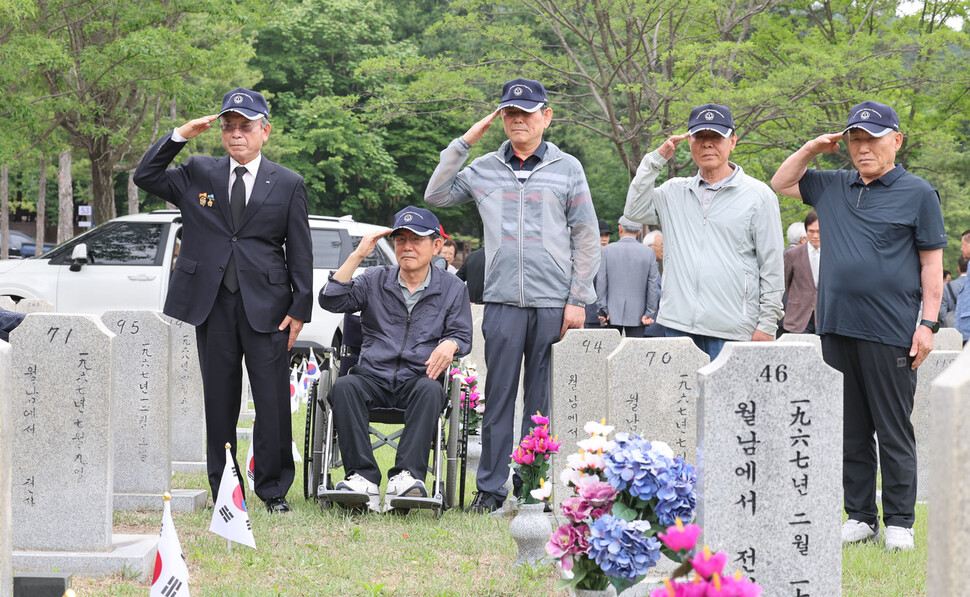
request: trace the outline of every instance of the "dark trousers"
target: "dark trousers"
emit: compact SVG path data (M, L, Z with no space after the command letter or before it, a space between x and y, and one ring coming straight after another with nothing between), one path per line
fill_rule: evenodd
M610 329L616 329L624 336L630 338L640 338L645 337L645 328L647 327L642 325L638 326L625 326L607 325L606 327Z
M508 493L504 486L508 478L513 447L532 427L531 416L538 411L547 416L550 412L551 345L558 340L563 321L563 308L521 308L495 303L485 303L482 327L485 342L485 357L488 374L485 389L485 407L482 430L482 454L477 475L477 489L504 498ZM525 359L524 398L524 415L518 437L514 437L514 410L522 364L523 354Z
M445 396L442 383L425 376L418 376L402 384L395 393L370 376L356 373L352 373L337 379L331 391L330 398L346 477L356 473L379 485L381 481L381 473L373 454L368 431L369 418L368 411L374 408L392 408L404 410L404 429L398 446L395 465L388 473L389 478L406 469L414 479L423 481L426 476L429 457L438 419L444 407Z
M879 459L882 475L883 521L888 526L912 527L914 521L917 484L917 465L914 427L911 422L918 373L910 369L912 361L906 348L832 334L824 334L821 338L824 361L844 375L844 402L843 477L845 510L849 518L871 524L877 523L876 487L877 465L875 435L878 439Z
M289 401L288 330L262 334L252 329L245 314L241 296L221 286L208 319L196 328L197 340L203 382L207 444L207 469L213 500L217 498L219 487L226 462L225 445L230 444L237 475L240 471L236 454L236 428L239 416L242 387L242 360L245 355L256 412L252 439L255 465L255 492L263 501L285 496L293 481L295 472L291 446L292 436Z

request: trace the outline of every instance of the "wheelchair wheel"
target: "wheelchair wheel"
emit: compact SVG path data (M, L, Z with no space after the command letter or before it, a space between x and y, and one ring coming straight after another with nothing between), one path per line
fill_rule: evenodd
M326 400L326 393L330 386L330 370L322 370L320 379L314 386L312 394L308 400L304 458L304 497L308 500L317 497L317 489L322 480L322 476L325 466L322 446L324 439L325 412L320 407L320 400Z

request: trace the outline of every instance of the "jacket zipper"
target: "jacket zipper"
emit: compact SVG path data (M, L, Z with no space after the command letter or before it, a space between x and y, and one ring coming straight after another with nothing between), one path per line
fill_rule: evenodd
M409 331L412 319L412 314L408 313L403 341L398 355L397 356L393 381L393 387L397 388L397 379L402 357L408 341Z

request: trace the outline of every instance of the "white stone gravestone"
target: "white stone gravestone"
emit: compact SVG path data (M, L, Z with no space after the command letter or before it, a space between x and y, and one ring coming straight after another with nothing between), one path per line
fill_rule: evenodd
M13 439L13 559L15 572L41 572L54 570L83 575L103 575L124 571L147 576L151 573L157 541L156 535L116 535L112 533L113 443L112 347L114 336L94 315L33 314L9 335L13 349L12 381Z
M956 360L960 353L955 350L939 350L933 349L917 370L917 385L914 401L914 407L911 419L915 431L917 454L917 500L927 500L930 496L930 469L932 457L931 438L931 414L934 409L934 405L931 388L934 380Z
M940 329L938 333L934 335L934 345L933 350L945 350L960 351L963 347L962 335L960 331L955 328L945 327Z
M779 342L785 342L808 343L814 346L821 356L821 340L820 336L813 334L805 334L785 333L778 337L776 341Z
M550 471L550 480L554 487L554 502L557 507L567 497L559 481L559 476L565 465L566 456L577 452L577 442L588 436L583 429L587 422L610 418L607 388L607 358L621 342L620 333L614 329L569 329L560 341L552 345L551 402L550 433L557 436L562 443L559 456L553 455Z
M927 595L934 597L965 595L967 588L965 555L970 547L970 349L965 349L951 365L932 382L932 431L930 439L931 466L930 471L930 490L932 502L929 512Z
M197 349L195 327L176 319L163 315L163 319L171 325L170 332L171 339L169 389L171 396L172 467L174 471L185 472L206 472L206 449L203 387Z
M54 311L53 304L49 301L45 299L28 299L22 299L11 307L4 307L11 311L27 314L32 313L48 313Z
M106 327L115 334L113 348L114 492L114 510L163 509L163 492L169 491L172 495L171 506L173 510L194 511L206 506L206 490L171 490L172 469L171 400L169 388L170 348L170 326L155 311L106 311L101 318Z
M688 337L676 338L628 338L623 340L608 359L609 422L616 430L635 433L650 441L661 441L670 445L676 456L683 457L688 463L696 464L696 396L696 371L710 362L708 355L699 349Z
M12 592L12 579L11 556L12 549L11 534L11 505L12 427L10 419L11 386L10 382L11 348L8 343L0 341L0 597L10 597Z
M764 595L792 597L799 595L839 595L841 591L842 455L842 375L824 363L816 350L808 344L749 342L727 344L716 360L699 371L698 435L699 521L707 545L728 555L727 571L737 570L762 585Z

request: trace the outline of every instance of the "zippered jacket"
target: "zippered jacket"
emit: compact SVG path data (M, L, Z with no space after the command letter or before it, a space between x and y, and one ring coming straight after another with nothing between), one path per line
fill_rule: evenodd
M321 307L333 313L352 313L359 310L363 335L359 361L354 370L381 381L392 391L419 375L428 375L426 362L437 345L444 340L454 340L459 346L456 357L467 355L471 351L472 333L472 321L469 296L464 283L452 274L431 266L431 280L409 314L407 310L399 281L399 266L372 266L346 284L333 279L332 272L327 283L320 291L319 300Z
M600 252L598 223L583 168L577 159L549 143L542 159L522 185L503 157L508 140L499 149L474 160L466 168L460 169L467 159L469 146L459 137L441 152L440 161L429 182L425 195L428 205L442 207L475 201L484 225L485 269L484 301L520 307L562 307L567 303L581 306L595 302L594 277L599 267Z
M736 164L737 174L714 196L705 215L701 202L700 173L690 178L673 178L656 187L654 182L667 160L655 150L644 157L628 190L624 215L633 221L661 226L664 236L664 273L657 323L679 331L737 341L749 341L755 328L774 337L782 311L781 299L784 291L783 256L784 240L777 197L766 184L747 175Z

